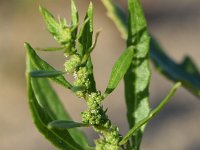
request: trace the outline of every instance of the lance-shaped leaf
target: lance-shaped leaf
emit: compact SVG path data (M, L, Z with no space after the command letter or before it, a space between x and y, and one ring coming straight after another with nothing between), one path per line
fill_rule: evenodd
M68 119L70 118L68 114L65 110L59 99L57 95L52 88L47 79L41 78L31 78L31 85L34 91L34 94L39 104L46 109L46 110L49 114L51 116L55 119Z
M153 61L157 70L170 79L176 82L178 81L182 81L183 86L193 93L194 94L199 97L200 95L200 78L199 71L196 66L192 61L190 57L186 57L190 59L193 65L193 69L195 67L197 72L193 73L192 73L181 64L177 64L174 60L169 57L159 45L157 41L152 37L151 36L150 49L150 57L152 61ZM111 0L102 0L103 3L107 9L108 13L108 15L113 21L121 33L122 37L126 40L128 35L128 27L127 21L128 19L126 14Z
M74 0L71 0L71 12L72 24L73 26L77 26L79 21L79 17L78 13Z
M38 103L34 95L33 88L32 90L31 85L29 82L29 102L32 113L33 120L39 131L50 141L57 147L60 149L66 150L70 149L75 150L84 149L74 141L67 130L61 132L56 130L49 130L47 127L48 122L51 122L52 120L52 119L47 113Z
M90 3L84 22L80 30L80 32L78 36L79 47L78 51L82 57L83 55L84 57L85 52L86 54L88 50L89 51L92 45L93 29L93 7L92 3Z
M35 78L42 77L42 78L49 77L54 77L67 73L63 71L48 71L38 70L36 71L31 71L30 73L31 77L37 77Z
M46 9L41 6L40 5L39 9L44 18L45 22L46 22L48 31L54 36L58 36L58 30L60 27L59 23L55 20L54 16Z
M96 83L94 77L93 70L93 66L92 62L91 57L89 57L86 65L88 70L88 75L89 73L88 77L90 81L91 85L90 88L92 89L88 89L92 92L95 92L96 90Z
M53 119L49 122L51 122L55 120L71 120L71 118L67 112L65 110L61 102L56 94L49 83L48 84L48 80L43 78L31 78L31 82L33 90L34 90L35 96L38 102L44 109L46 114L47 114ZM69 132L73 138L74 139L81 145L85 146L83 147L88 147L86 139L82 132L76 129L73 129L69 131ZM49 121L46 125L48 126Z
M91 53L94 49L96 46L97 41L100 33L100 31L99 31L95 34L95 38L93 43L89 50L86 52L82 59L81 64L85 64L85 61L86 63L89 58Z
M123 39L127 39L127 27L128 21L127 16L118 5L111 0L101 0L104 5L105 6L107 10L107 14L115 24L118 29L119 30L121 34Z
M64 109L64 108L53 89L51 87L46 79L31 78L29 72L31 70L35 69L34 65L31 62L31 58L28 54L27 57L27 80L28 94L30 109L32 113L33 120L39 131L50 141L56 146L61 149L66 150L70 149L75 150L84 149L78 144L80 144L86 149L88 148L86 140L83 134L79 131L74 129L69 131L67 130L61 132L60 130L54 129L51 130L47 128L49 122L51 122L54 120L61 119L70 120L70 118L68 114ZM74 140L75 138L76 142Z
M24 44L24 45L27 50L28 54L28 55L30 58L31 63L34 65L35 69L36 70L51 71L56 71L55 69L46 62L39 57L31 46L27 43ZM61 85L69 89L73 86L67 81L66 80L62 75L60 75L58 76L49 78Z
M35 50L39 51L52 52L57 51L61 51L65 50L65 47L50 47L48 48L35 48Z
M168 56L167 55L158 44L154 38L152 38L150 48L151 48L150 55L154 64L155 64L157 70L158 70L168 78L176 82L179 81L181 81L185 87L189 90L194 94L199 97L200 95L200 75L199 71L193 61L188 57L185 58L182 63L178 64Z
M181 83L179 82L175 84L169 93L164 99L155 109L151 111L147 117L140 121L130 130L129 131L119 143L119 145L123 145L128 141L130 137L136 133L137 131L138 130L144 125L147 123L157 115L167 103L169 101L176 91L181 85Z
M75 4L74 0L71 0L71 17L72 21L73 31L72 35L74 36L73 39L76 39L77 32L78 28L79 18L78 11Z
M127 72L124 78L125 84L125 93L127 108L127 115L130 128L131 127L135 126L138 122L147 117L150 111L149 102L148 100L149 96L149 84L150 80L149 59L149 37L147 31L147 26L145 18L139 0L128 0L129 21L128 28L128 34L127 45L131 47L131 45L135 47L134 52L134 56L132 60L132 63ZM144 130L144 126L138 130L134 135L131 140L132 140L132 147L137 150L138 150L141 142L142 137Z
M48 128L51 129L60 129L61 130L74 128L81 127L86 127L90 125L85 124L72 121L62 120L56 120L54 121L53 121L48 124Z
M111 75L105 92L104 94L104 98L105 97L109 94L116 88L118 84L124 76L130 66L131 65L134 54L134 48L135 47L131 46L130 47L126 49L118 59L114 65L112 69Z

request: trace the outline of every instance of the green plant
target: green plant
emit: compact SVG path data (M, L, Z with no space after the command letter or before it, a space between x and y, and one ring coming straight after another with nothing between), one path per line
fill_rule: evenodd
M27 52L27 72L26 70L28 96L30 108L34 122L40 132L59 149L68 150L87 150L91 149L104 150L116 150L121 149L132 150L139 150L140 145L145 126L165 105L173 95L181 83L177 82L167 96L155 109L151 109L149 105L149 89L150 77L149 60L150 38L147 31L147 25L139 0L128 0L128 21L125 19L127 18L115 4L108 0L101 0L108 10L110 15L123 35L127 42L127 47L118 59L113 67L107 87L104 93L99 91L96 87L93 71L92 59L90 54L94 50L99 33L96 34L93 42L93 6L90 2L84 21L80 27L78 13L74 1L71 0L71 20L70 24L64 19L59 18L57 21L52 14L44 8L40 6L40 11L45 21L48 30L61 46L57 48L37 49L45 51L62 51L66 57L66 61L64 65L64 71L59 71L55 69L45 61L38 56L34 48L27 43L25 45ZM120 81L124 77L125 87L125 95L127 107L127 116L130 128L129 132L124 136L121 135L117 126L112 123L106 113L108 109L104 109L102 103L110 93L114 91ZM74 122L65 109L49 82L49 80L56 82L65 88L71 91L78 97L84 100L87 105L87 109L81 112L82 122ZM152 53L151 56L156 64L164 70L163 72L175 81L180 81L192 90L197 95L199 89L193 87L192 80L189 80L184 73L188 73L184 66L180 70L181 77L186 77L180 79L180 76L173 76L177 70L167 70L166 64L159 60L159 56L166 56L165 61L170 61L168 57L160 51ZM99 139L95 139L95 147L89 146L84 133L77 129L79 127L92 127L99 135ZM74 75L74 82L70 83L65 79L64 74L70 75ZM192 64L190 69L196 70L190 60L188 64ZM154 46L153 50L156 51L158 47Z
M195 64L190 57L186 56L183 61L179 64L178 64L172 59L168 56L167 55L152 35L150 35L150 57L155 66L158 71L171 80L176 82L181 81L184 87L190 91L195 95L200 98L200 73ZM126 40L128 36L128 17L124 11L116 4L111 0L101 0L104 5L107 9L108 13L108 15L115 24L119 31L120 31L122 38Z

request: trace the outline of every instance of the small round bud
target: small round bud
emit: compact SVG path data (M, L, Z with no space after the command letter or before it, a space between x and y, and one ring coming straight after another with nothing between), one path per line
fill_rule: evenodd
M81 91L77 91L76 93L75 91L76 96L80 98L84 98L85 94L85 93Z

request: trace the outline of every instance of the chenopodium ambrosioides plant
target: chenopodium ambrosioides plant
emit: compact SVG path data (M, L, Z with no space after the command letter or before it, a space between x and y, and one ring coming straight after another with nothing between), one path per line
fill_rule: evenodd
M106 90L102 92L96 89L92 63L91 54L95 47L99 33L98 32L93 40L93 6L90 2L84 21L80 27L78 12L73 0L71 0L71 22L69 23L64 19L59 18L57 21L49 11L42 7L39 8L47 26L48 30L54 38L61 46L57 48L35 49L46 51L62 51L66 59L64 66L64 71L58 71L37 55L36 51L28 43L24 43L27 50L27 70L26 74L27 78L28 95L30 108L34 122L39 131L59 149L66 150L88 150L92 149L101 150L116 150L121 149L132 150L139 150L140 145L145 126L163 107L173 95L181 83L176 83L165 99L154 109L150 109L149 102L149 91L148 91L150 79L149 60L149 43L150 39L147 30L146 22L139 0L128 0L129 17L128 22L128 30L127 47L123 52L114 65L110 77ZM104 109L102 102L117 86L120 81L124 77L125 86L125 95L127 107L127 116L130 127L130 129L124 137L119 132L119 128L113 124L106 113L108 109ZM81 113L82 123L72 121L72 120L48 81L51 80L72 91L76 96L83 99L87 105L87 109ZM90 147L84 133L77 129L79 127L93 127L100 137L94 141L96 147ZM62 74L73 75L74 79L74 83L69 83Z

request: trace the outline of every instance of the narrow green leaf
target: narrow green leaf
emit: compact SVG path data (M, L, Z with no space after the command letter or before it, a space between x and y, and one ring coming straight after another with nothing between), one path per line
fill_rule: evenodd
M78 36L79 48L78 50L81 56L84 56L85 52L86 54L88 50L89 51L92 45L93 29L93 7L92 3L90 3L83 25L80 30L80 32Z
M54 131L48 129L47 126L48 122L51 122L52 120L51 118L43 108L38 104L36 99L33 94L28 94L30 95L29 100L30 108L32 112L32 114L33 120L39 131L51 142L57 147L61 149L66 150L70 149L75 150L84 149L74 141L67 130L66 129L64 133L62 130L62 132L54 130ZM29 89L29 93L33 93L32 89Z
M150 110L149 105L148 99L149 95L148 92L150 75L148 57L149 43L149 39L146 28L147 27L146 23L140 4L139 0L129 0L128 5L129 17L111 0L101 0L107 9L108 15L113 21L121 33L122 37L127 41L128 46L132 45L136 47L136 51L134 52L134 56L133 61L131 65L124 78L125 88L125 94L128 113L127 111L127 115L130 128L148 115ZM141 142L142 135L144 130L144 126L131 138L130 146L136 150L138 150ZM127 39L128 36L128 41Z
M65 47L51 47L49 48L36 48L35 50L39 51L52 52L57 51L61 51L65 50Z
M128 33L127 46L133 46L135 47L134 56L132 60L132 63L127 72L124 78L125 88L125 93L127 109L127 114L129 125L130 128L134 126L143 119L148 116L149 112L150 112L149 101L149 84L150 80L149 59L149 43L150 39L147 32L147 26L145 18L139 0L128 0L129 21L128 28ZM131 139L131 147L135 149L135 150L139 150L140 145L145 126L143 126L137 131Z
M134 54L134 48L135 47L131 46L125 50L118 59L114 65L112 69L111 75L105 92L104 94L104 98L105 97L109 94L116 88L118 84L124 76L126 73L131 64Z
M38 79L34 78L31 78L28 72L33 69L35 69L34 65L31 63L31 59L29 55L27 55L27 75L26 73L27 79L28 97L29 101L30 109L32 113L33 120L36 126L41 133L51 142L57 147L61 149L66 150L70 149L75 150L83 149L80 145L75 142L68 131L67 130L60 132L62 131L56 130L49 130L47 127L48 123L51 122L56 119L69 119L69 116L66 111L65 111L63 106L58 99L58 98L55 93L52 89L48 84L47 79L40 79L39 83L38 81L37 83Z
M72 15L71 13L72 23L73 31L72 35L74 36L73 39L76 39L76 37L78 29L79 17L78 13L74 0L71 0L71 11Z
M31 84L33 89L35 93L35 97L36 97L39 104L46 109L50 116L51 116L55 119L68 119L70 118L68 113L65 110L62 104L54 90L52 88L47 79L41 78L31 78Z
M84 64L85 64L85 63L88 59L89 58L91 53L94 49L96 45L100 32L99 30L95 35L95 40L89 50L87 51L82 59L82 62L80 63Z
M165 98L154 110L149 113L149 115L142 120L140 121L130 130L129 131L119 143L119 145L123 145L128 141L130 137L136 133L137 131L138 130L147 123L158 114L171 98L179 87L181 86L181 83L179 82L177 82L173 87L169 93Z
M152 38L151 43L151 50L150 55L154 64L155 64L156 69L168 78L175 82L180 81L182 82L184 87L186 88L194 94L199 97L200 97L200 75L199 71L194 63L195 62L192 62L191 58L187 57L183 61L182 63L178 64L167 55L158 44L154 38Z
M55 120L71 120L71 118L67 112L65 110L62 104L54 90L51 87L47 79L41 78L31 78L31 81L33 89L35 93L35 97L36 97L39 104L45 109L46 113L50 115L52 119L50 122L54 121ZM69 132L73 138L73 139L77 141L77 143L78 143L86 148L88 148L88 145L85 137L83 134L83 133L76 129L71 129Z
M38 70L36 71L31 71L30 73L31 77L55 77L66 73L67 72L59 71L48 71Z
M47 127L48 123L49 123L55 120L71 120L71 118L67 112L65 110L61 102L55 92L52 88L47 79L41 78L31 78L28 72L33 69L35 69L32 64L31 68L27 68L27 83L29 88L27 89L31 90L31 94L32 93L29 97L30 108L32 112L34 121L37 127L42 134L48 139L56 145L66 145L61 141L59 136L64 136L63 140L64 139L70 139L70 143L71 141L71 137L85 149L91 149L88 145L86 138L82 132L76 129L70 129L69 131L65 130L66 131L62 132L56 129L49 130ZM29 55L27 57L27 64L31 63ZM58 135L59 139L56 138ZM37 108L34 107L39 107ZM73 139L72 142L73 144Z
M79 21L79 17L78 13L74 0L71 0L71 14L72 12L71 16L72 20L72 24L73 26L77 26Z
M58 32L58 30L60 27L59 23L55 20L54 16L46 9L44 7L40 6L39 9L44 18L45 22L46 22L48 31L54 36L57 36Z
M161 48L156 40L151 35L150 50L150 57L158 71L173 81L177 82L178 81L182 81L183 86L193 93L195 95L199 97L200 97L200 78L199 71L194 63L192 62L195 69L196 67L196 73L192 73L180 64L175 63L175 61L168 56ZM122 37L126 40L128 36L128 28L127 19L128 21L126 14L111 0L102 0L102 2L105 6L107 8L108 14L108 15L115 24L121 33Z
M181 64L182 69L183 68L189 73L195 75L193 74L199 75L200 75L200 74L197 68L194 63L190 57L186 56Z
M100 34L100 30L96 32L93 44L92 45L90 48L89 52L87 53L91 53L96 46L98 38Z
M46 62L39 57L31 46L27 43L24 44L24 45L28 52L28 54L30 58L31 63L32 63L37 70L50 71L56 71L55 69ZM52 77L50 79L65 87L69 89L71 89L72 85L67 81L66 80L62 75L58 75L60 76Z
M107 10L107 14L109 18L113 21L120 32L123 39L127 39L128 35L127 37L127 23L128 25L127 20L128 20L126 15L125 12L122 11L118 5L111 0L101 0L104 5L105 6Z
M61 129L59 130L68 129L80 127L85 127L89 125L85 124L72 121L60 120L57 120L53 121L48 124L48 128L51 129Z
M94 77L93 70L93 66L92 62L91 57L89 57L86 65L88 69L89 76L88 77L90 81L91 85L90 88L92 89L88 89L92 92L95 92L96 90L96 83Z

